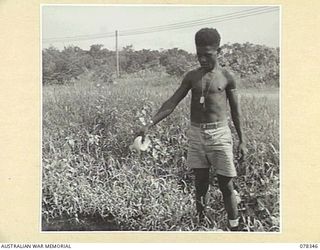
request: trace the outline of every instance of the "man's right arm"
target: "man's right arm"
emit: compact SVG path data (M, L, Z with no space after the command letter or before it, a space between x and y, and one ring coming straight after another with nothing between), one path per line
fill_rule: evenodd
M143 129L144 130L143 134L153 125L157 124L158 123L172 113L181 100L184 98L192 87L192 85L190 77L190 71L184 78L180 86L179 87L171 97L166 101L163 104L156 114L153 117L151 123L146 125Z

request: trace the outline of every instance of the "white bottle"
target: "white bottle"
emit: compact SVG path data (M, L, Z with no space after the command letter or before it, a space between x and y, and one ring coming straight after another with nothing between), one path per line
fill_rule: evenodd
M139 137L136 137L132 145L129 146L130 150L134 150L133 149L139 152L142 151L146 151L149 146L151 143L151 142L148 136L145 136L145 138L142 144L142 136L137 136Z

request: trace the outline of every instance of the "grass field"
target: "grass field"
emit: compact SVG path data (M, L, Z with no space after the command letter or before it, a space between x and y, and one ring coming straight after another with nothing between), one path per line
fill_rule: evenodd
M189 125L189 115L190 95L181 102L172 115L167 118L150 131L152 146L148 151L139 155L128 149L134 138L134 134L141 125L141 121L150 117L171 94L177 87L179 83L176 78L149 76L144 78L134 78L120 79L117 84L108 86L91 84L83 79L73 85L63 86L43 86L42 190L42 206L43 230L150 230L164 231L190 230L217 231L226 230L226 215L223 206L221 193L218 189L215 174L211 173L211 185L208 193L207 214L206 222L198 223L196 217L192 174L186 169L187 141L186 132ZM278 90L240 90L245 133L248 139L249 154L246 162L241 164L236 162L238 176L235 180L235 186L242 199L239 208L245 231L280 231L279 190L279 101ZM236 147L237 137L233 126L230 121Z

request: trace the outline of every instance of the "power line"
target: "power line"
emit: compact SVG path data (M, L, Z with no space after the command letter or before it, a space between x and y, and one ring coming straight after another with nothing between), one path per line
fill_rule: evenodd
M269 8L257 8L239 12L235 12L230 14L221 15L219 16L202 19L185 22L167 25L150 27L138 29L119 31L119 36L125 36L142 34L154 32L170 30L175 29L186 28L220 21L224 21L236 19L253 15L261 14L273 11L278 10L278 9L267 7ZM83 40L88 40L100 38L108 38L114 37L114 33L107 33L92 35L86 35L71 37L57 38L45 39L44 42L50 42L69 41L74 40L78 41ZM249 13L251 15L245 15Z
M64 37L50 38L44 39L44 41L46 40L50 41L48 40L57 40L61 41L59 40L75 39L80 39L89 37L102 36L108 36L113 35L114 37L114 32L109 32L107 33L94 34L90 35L82 35L72 36Z
M204 21L209 20L213 18L225 17L240 13L244 13L242 12L248 13L252 11L270 9L270 7L258 7L250 9L249 9L231 13L218 16L214 17L205 18L196 20L192 20L183 22L165 25L148 27L126 30L122 30L121 33L131 32L152 30L156 28L164 28L168 27L169 28L173 26L181 25L186 24L191 24L195 22ZM101 36L113 36L114 34L113 32L110 32L106 33L92 34L86 35L70 36L66 37L52 38L48 38L44 40L69 39L79 39L91 37L95 38L99 38Z
M169 28L173 26L179 25L192 23L194 22L210 20L210 19L215 18L232 15L245 12L246 13L257 10L263 10L271 7L257 7L255 8L249 9L231 13L218 16L194 20L190 20L188 21L171 24L157 26L138 28L136 29L122 30L121 33L131 32L140 31L146 31L150 29L151 30L157 28L164 28L168 27ZM44 40L47 40L66 39L79 39L83 38L92 37L94 38L98 36L113 36L114 34L113 32L110 32L106 33L102 33L94 34L82 35L72 36L53 38L48 38Z
M123 30L122 33L139 31L144 30L146 31L155 29L160 28L160 29L165 28L171 28L182 25L188 25L200 22L202 22L211 21L209 20L225 17L230 17L239 14L243 14L250 13L254 11L260 11L270 9L270 7L260 7L258 8L254 8L240 11L226 14L221 15L217 16L204 18L195 20L193 20L171 24L158 26L148 27L137 29L127 30Z
M52 42L69 41L73 41L90 40L100 38L102 38L115 37L114 32L109 32L111 33L105 33L94 35L86 35L76 36L60 38L53 38L43 39L43 42L46 43Z
M279 9L276 7L261 7L235 12L218 16L188 21L172 24L157 26L135 29L119 31L119 36L127 36L158 32L172 30L187 28L202 25L234 20L251 16L277 11ZM111 38L116 36L112 31L108 33L104 33L88 35L82 35L66 37L54 38L43 39L44 44L45 43L59 42L66 41L74 41L89 40L101 38Z
M188 28L201 25L210 24L227 21L239 19L256 15L261 14L272 12L276 10L277 9L268 10L247 14L238 15L230 17L219 18L206 21L192 23L185 25L181 25L170 28L157 29L153 30L141 31L124 33L120 33L119 37L120 36L126 36L143 34L148 33L166 31L171 30L175 30L179 29Z

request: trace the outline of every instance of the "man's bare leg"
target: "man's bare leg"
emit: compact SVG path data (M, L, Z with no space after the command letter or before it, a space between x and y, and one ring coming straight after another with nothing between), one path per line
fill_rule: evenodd
M220 175L218 175L218 184L223 196L224 205L228 215L229 223L231 219L232 220L237 220L238 218L238 213L236 196L235 196L233 184L232 177L228 177ZM233 227L232 224L231 227Z
M203 219L204 215L204 209L205 197L207 193L209 184L209 168L201 168L199 169L194 169L195 179L196 199L196 206L197 212L199 216L199 219Z

